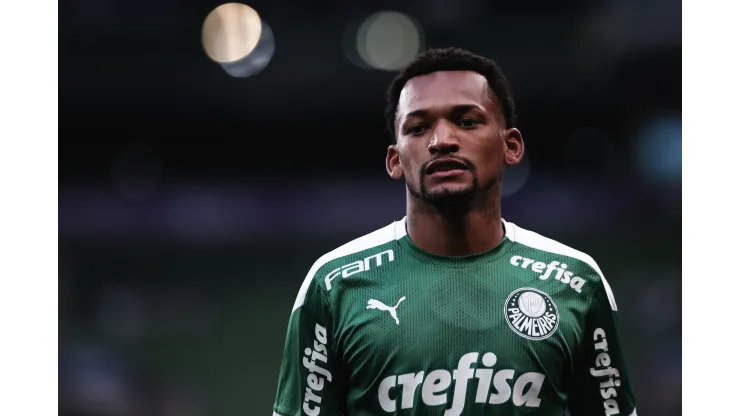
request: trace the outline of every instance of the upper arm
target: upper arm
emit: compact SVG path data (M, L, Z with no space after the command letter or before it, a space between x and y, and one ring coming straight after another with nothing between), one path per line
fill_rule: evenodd
M344 402L338 380L339 374L338 354L335 349L333 329L333 321L325 294L313 281L309 281L306 288L302 288L299 297L303 296L302 303L297 301L289 320L273 411L281 416L315 415L341 415Z
M608 286L602 284L598 285L589 304L584 323L584 335L576 356L570 391L568 393L568 410L572 416L592 416L596 415L619 416L636 416L636 405L618 328L618 314L613 305L613 297Z

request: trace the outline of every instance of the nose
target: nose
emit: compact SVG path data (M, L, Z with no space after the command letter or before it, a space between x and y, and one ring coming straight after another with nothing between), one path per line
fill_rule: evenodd
M459 144L454 128L450 126L445 122L440 122L433 131L428 148L431 153L447 154L457 152L459 149Z

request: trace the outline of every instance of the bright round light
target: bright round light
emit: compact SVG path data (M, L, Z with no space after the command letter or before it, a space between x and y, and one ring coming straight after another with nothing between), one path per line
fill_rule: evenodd
M238 61L251 53L257 45L262 32L262 22L257 12L249 6L239 3L227 3L216 8L208 14L204 22L202 30L202 43L207 55L213 60L219 63L226 63Z
M243 78L255 75L267 67L273 56L275 49L275 39L272 30L266 22L262 21L262 32L258 43L254 50L246 56L234 62L218 63L227 73L234 77Z
M357 50L362 60L372 67L385 70L396 70L407 64L420 52L423 42L423 32L413 19L399 12L379 12L366 19L360 26L357 34L356 43Z

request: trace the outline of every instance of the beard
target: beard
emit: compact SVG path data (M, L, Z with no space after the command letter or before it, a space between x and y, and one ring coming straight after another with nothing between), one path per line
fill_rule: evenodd
M427 165L432 162L430 161L421 166L418 173L418 180L413 183L406 181L407 189L412 196L439 210L451 213L460 211L464 211L477 207L483 209L491 203L489 196L493 190L500 189L503 170L481 184L475 168L469 161L465 161L470 168L468 172L472 175L472 180L468 183L463 185L459 184L452 186L443 186L433 189L429 189L424 180Z
M466 205L473 201L477 194L479 180L475 173L471 172L473 177L472 181L465 185L456 185L452 187L443 186L439 188L430 190L426 185L422 174L416 186L407 181L407 188L411 195L419 199L432 206Z

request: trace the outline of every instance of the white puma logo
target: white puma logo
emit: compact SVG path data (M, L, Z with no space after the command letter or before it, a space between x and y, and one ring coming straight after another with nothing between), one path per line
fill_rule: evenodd
M406 297L402 296L394 307L390 307L379 301L374 299L369 299L366 309L375 309L388 311L399 326L400 323L397 315L396 310L400 303L406 299Z

